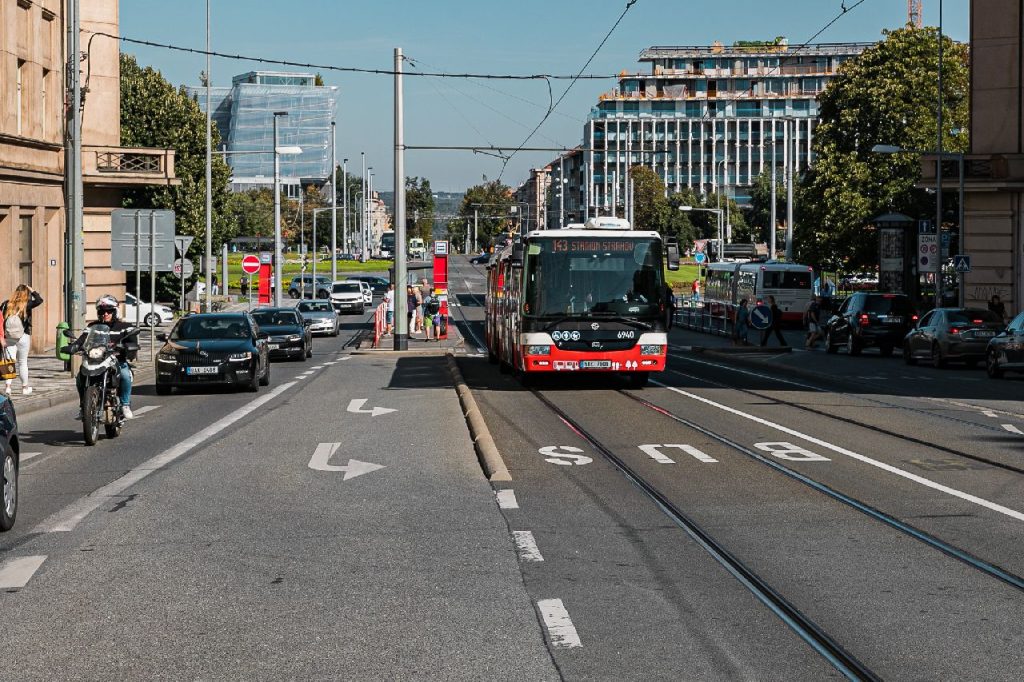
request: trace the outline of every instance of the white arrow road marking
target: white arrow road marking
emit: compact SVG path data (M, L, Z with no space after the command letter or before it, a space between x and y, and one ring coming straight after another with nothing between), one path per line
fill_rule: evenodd
M48 557L44 555L31 556L11 559L0 566L0 589L17 589L25 586Z
M562 648L573 648L582 647L582 642L561 599L538 600L537 604L549 636L552 646Z
M391 408L377 407L376 406L368 410L363 408L363 407L367 401L366 399L352 399L348 406L347 411L351 413L362 414L370 414L374 417L397 411L397 410Z
M145 414L154 410L159 409L160 405L156 405L152 406L146 406L138 408L133 411L134 416L137 418Z
M289 382L279 386L272 391L250 402L185 440L163 452L147 460L117 479L62 509L49 517L36 526L33 532L41 533L71 531L92 511L149 475L159 470L215 436L222 431L274 399L297 383Z
M984 416L992 418L997 418L998 416L996 413L990 410L983 410L982 413Z
M513 537L522 561L528 561L540 562L544 561L531 531L513 531Z
M500 509L518 509L519 506L513 489L504 489L495 492Z
M24 462L28 460L38 456L42 454L42 452L21 452L19 458L19 462Z
M652 381L652 383L694 400L746 419L758 423L817 445L836 453L875 467L933 489L1024 522L1024 513L931 480L820 439L798 431L683 390L657 381Z
M384 468L386 466L350 459L348 465L344 466L332 465L328 463L331 457L340 447L341 443L319 443L308 465L311 469L325 471L344 472L343 481Z
M1020 435L1024 435L1024 433L1019 428L1012 424L1002 424L1001 426L1008 432Z

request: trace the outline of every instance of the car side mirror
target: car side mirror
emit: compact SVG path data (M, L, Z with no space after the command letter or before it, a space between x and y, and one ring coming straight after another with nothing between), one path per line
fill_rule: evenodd
M666 266L669 271L678 271L680 258L678 242L675 237L670 237L666 239Z
M167 342L168 338L167 334L162 332L157 334L156 334L155 338L159 341L163 342Z

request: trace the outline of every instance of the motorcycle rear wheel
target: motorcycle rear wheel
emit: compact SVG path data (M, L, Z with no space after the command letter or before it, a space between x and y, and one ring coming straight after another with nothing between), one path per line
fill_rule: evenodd
M83 428L83 436L86 444L90 446L95 445L99 437L101 389L99 385L86 386L84 395L82 420Z

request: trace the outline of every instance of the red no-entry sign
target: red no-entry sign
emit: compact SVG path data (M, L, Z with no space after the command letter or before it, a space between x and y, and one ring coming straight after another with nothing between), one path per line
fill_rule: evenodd
M260 270L260 259L255 255L245 255L242 261L242 268L245 273L250 275L255 274Z

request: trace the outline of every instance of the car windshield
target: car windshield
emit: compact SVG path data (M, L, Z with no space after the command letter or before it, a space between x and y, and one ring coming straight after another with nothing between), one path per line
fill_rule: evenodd
M635 316L650 316L660 314L665 294L662 270L661 242L657 239L629 237L595 237L551 238L532 239L527 246L525 272L527 286L523 310L524 314L544 316L586 313L606 313Z
M913 313L908 299L904 297L892 295L893 296L876 296L867 298L864 305L864 312L885 315L909 315Z
M333 312L333 309L330 303L326 301L307 301L299 304L297 307L300 312Z
M334 283L332 291L334 293L361 293L361 288L359 282L343 282L341 283Z
M295 312L291 311L277 311L255 311L251 314L259 326L283 326L288 325L295 326L301 324Z
M235 339L250 338L248 324L238 316L227 317L209 316L192 316L181 319L170 335L170 340Z
M947 321L951 324L976 325L988 324L1001 326L1002 322L998 315L989 310L975 309L963 309L959 310L951 310L947 311Z

